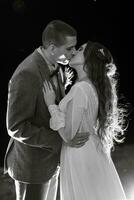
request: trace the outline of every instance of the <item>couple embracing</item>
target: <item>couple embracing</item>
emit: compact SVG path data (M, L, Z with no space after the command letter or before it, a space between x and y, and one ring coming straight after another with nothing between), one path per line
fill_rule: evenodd
M42 45L24 60L16 69L9 82L7 113L7 128L10 139L5 158L5 173L7 173L15 180L16 200L56 200L58 181L58 177L60 173L60 200L126 200L122 185L110 155L110 152L114 145L115 141L121 142L117 136L124 131L120 122L122 114L117 105L118 98L117 97L116 87L117 81L115 77L116 73L116 68L110 51L100 43L88 41L79 47L77 52L75 48L77 41L77 32L73 27L60 20L54 20L47 25L42 34ZM65 91L65 81L68 79L65 76L65 70L60 67L57 63L62 54L69 60L69 66L77 72L77 78L75 83L71 88L67 94Z

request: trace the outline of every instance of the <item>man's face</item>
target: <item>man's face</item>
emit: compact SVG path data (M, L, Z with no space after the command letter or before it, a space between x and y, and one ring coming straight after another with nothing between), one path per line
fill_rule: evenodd
M69 60L75 55L76 51L75 47L77 43L77 39L76 36L67 36L66 39L66 43L63 45L59 47L56 47L55 50L55 60L59 59L57 58L64 54L67 59Z

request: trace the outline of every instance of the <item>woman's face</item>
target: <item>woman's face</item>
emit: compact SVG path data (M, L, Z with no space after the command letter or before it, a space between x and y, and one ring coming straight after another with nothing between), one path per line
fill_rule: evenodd
M87 44L86 43L82 45L81 45L79 49L78 48L77 52L72 58L69 63L70 67L74 68L81 65L83 66L85 58L84 60L84 54L83 53Z

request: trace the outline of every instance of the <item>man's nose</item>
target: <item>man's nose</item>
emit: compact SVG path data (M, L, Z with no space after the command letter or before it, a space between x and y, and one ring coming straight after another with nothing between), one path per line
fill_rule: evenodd
M77 51L75 47L72 52L72 56L76 55Z

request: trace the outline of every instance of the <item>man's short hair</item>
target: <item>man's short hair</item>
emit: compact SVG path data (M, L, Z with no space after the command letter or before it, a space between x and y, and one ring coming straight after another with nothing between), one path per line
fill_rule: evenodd
M69 36L77 36L77 31L70 25L60 20L54 20L52 21L47 25L42 34L42 43L44 48L46 48L51 44L55 44L53 45L59 46L64 45L66 41L66 37Z

